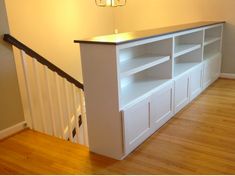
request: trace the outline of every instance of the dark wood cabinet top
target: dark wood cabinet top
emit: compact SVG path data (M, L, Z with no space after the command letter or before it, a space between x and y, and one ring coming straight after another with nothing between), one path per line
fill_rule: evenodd
M153 29L140 31L123 33L116 34L110 35L99 36L86 39L76 40L73 42L78 43L87 43L104 44L117 45L131 42L160 36L164 35L171 34L188 30L196 29L199 28L209 26L218 24L225 23L224 21L205 21L201 22L197 22L195 23L185 24L179 25L166 27Z

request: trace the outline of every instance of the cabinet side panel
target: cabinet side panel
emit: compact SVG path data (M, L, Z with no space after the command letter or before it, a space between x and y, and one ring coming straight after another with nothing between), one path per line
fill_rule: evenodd
M112 45L86 44L81 44L80 47L81 51L82 65L84 80L84 84L87 113L89 144L90 150L96 153L100 154L117 159L120 159L123 155L122 125L121 113L119 112L118 95L118 86L117 65L117 61L116 46Z

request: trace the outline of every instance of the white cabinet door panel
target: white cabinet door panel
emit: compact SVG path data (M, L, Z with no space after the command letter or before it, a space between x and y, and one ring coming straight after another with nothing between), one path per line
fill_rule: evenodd
M199 65L190 72L190 100L192 101L194 99L201 93L202 89L202 74L203 72L202 65Z
M124 111L123 112L124 133L124 137L125 143L124 141L125 149L125 154L127 154L131 152L133 150L147 138L150 134L150 127L149 108L149 103L148 99L147 99L140 102L128 109Z
M213 65L212 70L212 74L213 78L212 78L214 82L220 75L221 71L221 55L217 55L213 60L212 63L213 61L212 67Z
M175 98L174 104L175 106L175 113L179 112L180 110L186 106L189 102L189 73L187 73L179 77L175 80L175 94L174 92Z
M212 80L212 73L211 64L211 60L207 60L209 61L204 61L203 70L203 86L204 90L206 88L211 84Z
M203 80L203 89L205 89L220 76L221 68L221 54L218 55L213 58L209 60L204 61L203 72L204 73Z
M155 93L151 96L150 105L150 112L151 128L152 132L154 132L158 129L165 123L173 116L173 82L171 82L171 83L164 87L162 89Z

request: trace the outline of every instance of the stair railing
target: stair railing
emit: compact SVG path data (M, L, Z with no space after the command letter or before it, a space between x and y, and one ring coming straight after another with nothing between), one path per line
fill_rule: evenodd
M88 146L88 139L84 96L83 92L84 88L83 84L78 81L66 73L61 69L37 53L27 46L8 34L5 34L3 40L13 45L14 54L21 95L25 119L29 128L43 133Z

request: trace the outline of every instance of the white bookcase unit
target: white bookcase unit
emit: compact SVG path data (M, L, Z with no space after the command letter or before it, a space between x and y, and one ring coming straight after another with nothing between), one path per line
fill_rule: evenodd
M87 113L89 141L90 151L117 159L122 159L126 156L163 125L195 98L206 88L218 78L220 73L222 52L221 54L222 40L223 22L199 22L190 24L175 26L153 30L119 34L97 37L85 40L80 40L74 41L80 44L84 82Z

